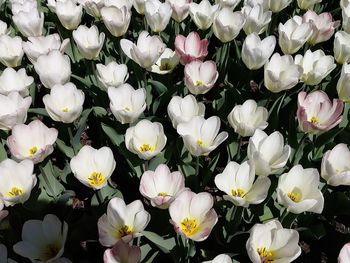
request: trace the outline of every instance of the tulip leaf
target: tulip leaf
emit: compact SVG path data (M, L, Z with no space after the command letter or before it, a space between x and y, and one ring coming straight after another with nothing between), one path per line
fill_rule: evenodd
M56 179L51 162L52 161L48 161L46 165L44 167L40 166L39 167L41 173L38 177L42 184L43 184L44 188L48 195L52 197L56 200L59 195L65 190L64 186Z
M49 117L49 115L46 110L45 108L32 108L28 109L28 112L31 113L38 114L42 116Z
M7 153L4 147L4 140L3 143L0 143L0 161L2 161L8 158Z
M166 86L160 82L155 80L148 80L149 83L153 85L159 95L161 95L167 91L168 90Z
M84 110L79 121L78 125L78 129L76 133L71 141L73 148L76 152L80 149L81 145L80 140L83 132L86 127L86 125L90 112L91 114L92 109L88 109Z
M73 158L74 156L74 152L73 148L70 147L65 144L63 140L57 139L56 142L56 144L58 148L59 149L69 158Z
M164 239L164 238L153 232L147 231L142 231L141 233L150 241L153 243L160 249L165 253L169 253L175 246L176 242L175 243L175 238Z
M338 135L345 129L343 128L335 128L331 130L318 136L317 137L315 141L315 147L319 147L327 144L332 141Z

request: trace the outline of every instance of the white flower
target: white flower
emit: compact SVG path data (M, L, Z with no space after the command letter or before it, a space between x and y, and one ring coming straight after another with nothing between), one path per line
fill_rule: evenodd
M315 4L320 3L323 1L321 0L297 0L298 6L300 9L305 10L311 9L312 10Z
M14 245L13 248L16 253L24 257L29 259L33 262L49 262L56 263L71 262L63 258L59 259L63 255L68 229L68 224L65 222L62 223L56 215L49 214L44 217L43 221L37 220L29 220L24 223L22 231L22 240Z
M124 239L120 239L113 247L113 248L105 250L104 255L104 263L139 263L141 260L141 251L140 247L131 245L130 245L122 240Z
M147 0L145 4L145 15L147 23L150 27L153 32L160 32L164 30L168 24L170 20L172 12L171 5L167 2L162 3L158 0Z
M191 120L194 116L200 116L204 117L205 111L205 105L201 102L197 102L196 98L192 95L188 95L183 98L176 96L172 97L172 98L169 103L167 109L168 115L172 122L173 127L176 129L179 123L187 122Z
M257 103L253 100L247 100L241 105L235 106L228 116L228 120L232 128L234 128L235 132L244 137L253 135L256 129L264 130L268 125L267 118L268 120L268 111L265 107L257 106Z
M126 7L130 10L132 8L133 4L133 0L104 0L104 5L107 6L114 6L118 8L121 8L125 6Z
M98 221L99 242L104 246L109 247L115 245L118 240L122 239L126 242L130 241L135 237L141 236L140 232L144 230L148 224L150 220L150 214L145 210L141 201L137 200L127 205L125 203L122 199L115 197L110 200L107 209L107 213L101 216Z
M31 191L37 182L36 174L33 174L34 166L33 162L29 160L24 160L18 163L10 159L6 159L0 163L0 172L2 180L0 187L0 196L6 207L7 206L12 206L18 203L23 203L27 201L30 197Z
M8 67L16 67L20 65L21 63L22 58L24 54L22 46L22 39L18 36L13 37L6 35L0 35L0 62L4 65Z
M299 239L299 235L297 231L293 229L285 229L278 220L272 220L264 224L255 224L250 231L250 236L246 244L246 248L250 259L253 263L272 262L293 262L301 253L301 249L298 245Z
M215 3L220 5L221 8L223 8L227 7L231 9L232 10L234 10L236 7L241 1L242 0L215 0Z
M284 145L284 139L281 133L277 131L274 132L268 136L266 133L259 129L257 129L254 134L249 141L247 153L248 159L254 163L255 167L256 174L260 176L267 176L273 174L277 174L286 164L291 153L291 149L289 145Z
M127 129L125 136L125 140L126 148L133 153L137 154L140 159L148 160L159 154L162 151L166 144L167 138L164 133L163 127L161 123L157 122L152 122L146 119L140 121L134 126Z
M113 114L117 120L123 124L128 123L132 123L136 121L144 111L146 108L146 89L142 88L135 90L131 85L127 84L122 84L116 88L112 87L108 88L108 96L110 100L110 108Z
M98 28L94 25L89 28L88 27L84 25L80 25L76 30L74 30L72 34L75 42L78 48L78 49L84 58L91 60L97 58L102 48L104 43L105 35L103 32L99 34Z
M155 64L151 66L151 72L163 75L172 72L173 69L177 66L179 62L179 58L175 51L169 48L166 48Z
M145 9L145 4L147 0L134 0L133 3L133 5L135 9L137 12L138 13L142 15L144 15Z
M215 184L219 190L220 190L228 194L223 196L224 199L232 202L236 206L240 206L247 207L251 204L258 204L262 202L266 199L271 182L267 177L258 177L254 183L255 176L255 172L254 165L248 161L244 162L240 165L238 163L231 161L227 165L222 173L215 176Z
M27 113L32 101L31 96L24 98L17 92L11 92L7 95L0 95L0 130L9 130L17 124L21 124L25 122L27 118Z
M78 90L74 84L69 82L64 85L54 85L50 91L50 94L46 94L43 98L43 102L46 110L50 116L53 120L65 123L71 123L77 119L81 114L85 97L84 92L80 90Z
M73 0L51 0L51 2L54 2L55 6L54 5L55 10L54 10L63 27L64 27L69 30L73 30L77 28L80 24L83 12L83 8L82 5L77 5L75 1Z
M127 32L130 22L131 18L131 13L129 9L125 6L118 8L114 6L109 6L107 7L103 7L101 10L102 19L106 27L113 36L118 37L122 36L123 35Z
M25 69L20 69L17 71L12 68L6 68L2 73L0 77L0 94L8 95L11 92L18 92L23 96L27 96L29 93L29 87L34 81L33 77L27 75Z
M350 34L349 34L344 31L339 31L335 33L334 46L334 50L333 48L335 60L340 64L349 63L350 61Z
M293 1L291 0L266 0L268 3L269 8L272 12L276 13L281 11L287 7Z
M189 13L190 3L193 1L191 0L165 0L171 5L172 11L172 18L179 23L180 23L188 17Z
M258 4L253 6L246 5L242 8L242 12L245 17L246 21L243 28L244 32L248 35L255 32L255 33L260 34L261 34L266 31L268 25L271 21L272 12L271 11L267 11L265 10L263 5Z
M81 4L86 12L87 13L91 16L95 17L96 18L100 18L101 16L101 10L105 5L104 0L78 0L78 3Z
M342 26L345 32L350 33L350 6L349 4L343 7L342 8Z
M218 6L217 4L212 6L208 0L202 0L199 4L195 3L194 2L190 3L190 10L189 8L190 15L192 19L198 28L202 30L206 30L207 29L212 25L215 13L216 13L219 8L219 4Z
M37 1L33 0L11 0L7 1L9 2L12 13L14 15L18 14L20 12L29 12L37 9Z
M295 214L299 214L306 211L311 212L317 213L321 214L324 206L324 199L322 193L318 188L319 184L319 174L317 169L311 168L303 169L302 165L296 165L287 173L281 175L279 178L277 190L277 197L278 203L286 207L288 212L291 212Z
M8 34L9 30L7 27L7 25L4 21L0 20L0 35Z
M342 248L340 251L338 258L338 263L346 263L350 261L350 243L346 243Z
M340 101L341 100L344 102L350 102L350 65L346 63L344 65L343 63L341 74L337 84L337 90ZM0 82L1 84L1 80Z
M201 116L194 116L189 122L183 123L178 124L177 129L178 134L182 137L184 142L185 146L190 153L195 156L206 156L212 151L216 149L222 142L226 140L228 136L228 132L223 132L219 133L220 125L220 118L215 116L210 117L206 120Z
M232 263L232 261L231 257L225 254L221 254L217 256L212 260L210 261L205 261L201 263Z
M70 162L70 167L75 177L83 184L88 187L92 188L96 190L100 189L107 185L107 181L110 177L115 169L116 163L114 159L112 150L108 147L103 147L99 149L94 149L92 146L84 145L79 151L77 155L72 158Z
M44 16L43 12L39 13L37 9L34 9L27 12L20 12L16 14L12 17L14 23L23 36L27 37L32 36L41 36L43 33L44 20Z
M120 85L125 83L129 76L127 66L124 64L118 64L117 62L113 61L105 65L101 64L97 64L96 66L97 72L96 71L98 81L101 85L100 87L105 91L107 91L109 87L117 87Z

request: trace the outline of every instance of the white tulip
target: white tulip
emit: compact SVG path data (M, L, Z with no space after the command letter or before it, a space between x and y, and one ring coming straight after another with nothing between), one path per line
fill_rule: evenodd
M284 24L280 23L278 27L279 35L279 44L284 54L293 54L297 52L308 40L312 34L312 29L311 24L307 23L303 23L301 16L295 16L290 19Z
M264 11L268 11L269 9L269 1L263 0L244 0L244 2L243 6L248 6L253 7L257 5L261 5L263 7Z
M24 54L22 46L22 39L18 36L13 37L6 35L0 35L0 62L4 65L8 67L16 67L20 65L21 63L22 58Z
M350 102L350 65L346 63L342 65L342 68L341 75L338 81L337 86L337 90L340 101L341 100L344 102Z
M27 75L25 69L20 69L17 71L12 68L6 68L2 73L0 77L0 94L8 95L11 92L18 92L23 96L28 96L29 94L29 89L30 85L32 85L34 81L33 77Z
M23 36L27 37L32 36L41 36L43 33L44 20L44 16L43 12L39 13L38 10L35 9L28 12L20 12L13 16L12 19L16 26Z
M268 25L271 21L272 12L270 11L266 11L263 6L264 5L257 4L252 7L248 5L246 5L242 8L242 12L246 20L246 21L243 28L244 32L248 35L255 32L255 33L260 34L261 34L266 31Z
M46 55L41 55L37 60L34 66L36 72L39 76L40 80L45 87L51 89L55 84L60 84L62 85L69 82L71 74L71 66L69 57L66 55L62 55L58 50L54 50Z
M43 102L46 110L52 119L59 122L68 123L72 123L80 116L83 109L83 105L85 97L84 92L80 90L78 90L74 84L69 82L64 85L55 85L50 89L50 94L46 94L43 98Z
M269 8L272 12L277 13L281 11L287 7L287 6L291 4L292 0L267 0Z
M213 21L213 32L216 37L222 42L224 43L229 42L236 38L240 32L243 27L245 20L244 16L241 12L237 11L238 12L234 12L228 7L226 7L221 9L221 10L217 12Z
M235 106L228 116L228 120L232 128L234 128L235 132L244 137L253 135L256 129L264 130L268 125L267 118L268 120L268 111L265 107L257 106L257 103L253 100L247 100L241 105Z
M24 52L30 61L34 64L37 60L39 56L43 55L47 55L50 51L57 50L63 53L65 49L69 43L69 39L65 39L61 41L59 34L55 33L50 35L45 36L33 37L28 37L28 41L24 42L23 44L23 48Z
M75 1L73 0L64 0L66 1L58 0L50 0L54 2L55 2L55 12L57 16L63 27L64 27L69 30L73 30L77 28L80 24L83 12L83 6L81 5L77 5Z
M212 260L210 261L205 261L201 263L232 263L232 261L231 257L225 254L221 254L217 256Z
M278 220L272 220L264 224L255 224L250 231L250 236L246 244L246 248L250 259L252 263L273 262L293 262L301 253L301 249L298 245L299 239L299 235L297 230L291 229L285 229Z
M215 0L215 3L220 5L221 8L223 8L227 7L231 9L232 10L234 10L236 7L241 1L242 0Z
M190 3L192 3L192 0L165 0L171 5L172 11L172 18L179 23L180 23L188 17L189 13Z
M350 61L350 34L349 34L344 31L338 31L337 33L336 31L334 42L334 50L333 48L335 60L340 64L349 63Z
M19 13L20 12L29 12L33 10L37 10L37 1L33 0L21 0L17 1L11 0L9 2L12 14L15 15Z
M218 189L226 193L223 197L224 199L232 202L236 206L240 206L247 207L251 204L257 204L261 203L266 199L271 182L267 177L258 177L254 182L255 176L255 172L254 165L248 161L244 162L240 165L238 163L231 161L226 166L223 172L215 176L215 184Z
M148 69L155 64L164 51L166 47L162 40L159 36L150 36L147 31L142 31L139 36L136 45L129 40L123 38L120 42L121 47L123 51L127 56L138 64L142 67Z
M24 160L18 163L15 161L10 159L6 159L0 163L0 173L3 181L0 187L0 195L6 207L7 206L12 206L19 203L24 203L29 199L31 192L33 188L37 183L37 179L35 174L33 174L34 166L33 162L29 160Z
M131 85L127 84L122 84L116 88L114 87L108 87L108 96L110 100L110 108L113 114L117 120L123 124L128 123L132 123L136 121L144 111L146 108L146 89L142 88L135 90Z
M311 168L303 169L302 165L296 165L287 173L280 175L277 188L277 199L278 203L287 208L287 211L295 214L299 214L307 211L316 213L321 214L324 206L324 199L322 193L318 188L320 182L319 177L320 177L317 169Z
M72 158L70 162L70 167L74 175L80 182L86 186L96 190L100 189L107 185L107 182L110 177L115 169L116 163L113 154L112 150L108 147L103 147L99 149L95 149L88 145L84 145L79 151L77 155Z
M7 95L0 95L0 130L9 130L17 124L21 124L25 122L27 118L27 113L32 101L31 96L24 98L17 92L11 92Z
M288 55L282 56L276 52L271 58L269 62L266 63L264 67L264 84L269 91L276 93L293 88L294 86L298 84L301 75L303 71L302 67L294 63L292 56Z
M24 223L22 231L22 240L13 246L13 250L20 255L31 260L31 262L41 262L64 263L70 262L70 260L64 258L60 258L64 252L64 248L68 231L68 224L65 222L62 223L56 215L49 214L44 217L43 221L39 220L29 220Z
M120 85L125 83L129 76L127 66L124 64L119 64L114 61L111 62L105 65L101 64L97 64L96 66L97 72L97 78L101 86L100 87L105 91L107 91L109 87L117 87Z
M197 156L207 156L212 151L216 149L220 144L226 140L228 136L228 132L223 132L219 133L220 127L220 118L215 116L210 117L206 120L203 116L194 116L190 121L183 123L179 123L177 127L177 131L179 135L183 138L184 144L186 148L192 155Z
M169 48L166 48L155 64L151 66L151 72L163 75L172 72L173 69L177 66L179 62L179 58L175 51Z
M251 70L255 70L259 69L264 66L264 65L269 59L273 53L276 45L276 38L273 36L269 36L262 40L260 38L257 33L253 33L248 35L245 39L243 43L241 55L242 56L242 60L247 67Z
M307 50L304 56L299 54L295 56L295 65L299 65L303 68L303 72L300 78L301 81L308 85L316 85L320 84L323 79L329 75L331 71L333 71L336 67L333 56L329 55L326 56L322 50L317 50L313 52L311 50Z
M75 42L78 48L78 49L84 58L87 59L91 60L97 58L103 46L105 38L105 34L103 32L99 33L97 26L94 25L89 28L88 27L84 25L80 25L76 30L74 30L72 34Z
M138 157L144 160L148 160L159 154L165 146L167 141L167 137L165 136L162 124L158 122L152 122L146 119L140 121L134 126L127 129L125 136L125 140L126 148L133 153L138 155Z
M0 20L0 36L6 34L8 34L9 30L6 23L4 21Z
M121 8L125 6L126 7L127 7L130 11L133 5L133 0L104 0L104 5L107 6L114 6L120 9Z
M133 3L133 5L135 9L137 12L138 13L142 15L144 15L145 11L145 4L147 0L134 0Z
M321 0L297 0L298 6L300 9L305 10L313 9L315 4L320 3L323 1Z
M346 6L342 8L342 26L344 31L348 33L350 33L350 5L346 5Z
M170 101L167 108L168 115L172 122L173 127L176 129L179 123L187 122L191 120L193 117L198 116L204 117L205 111L205 105L201 102L197 102L196 98L192 95L187 95L186 97L182 98L178 96L174 96Z
M346 144L340 143L335 146L332 150L328 150L324 155L322 159L321 170L321 177L325 179L329 185L335 186L344 185L350 185L350 166L348 161L350 157L350 153L349 149Z
M78 0L78 3L82 5L85 11L91 16L96 18L100 18L101 16L101 10L105 5L105 1L103 0Z
M102 19L106 27L113 36L118 37L122 36L123 35L127 32L130 22L131 18L131 13L129 9L125 6L118 8L114 6L110 6L108 7L104 7L101 9L101 13Z
M164 31L170 20L172 14L172 10L170 5L167 1L163 3L158 0L148 0L145 4L145 15L147 23L150 27L153 32L159 32Z
M206 30L207 29L212 25L215 14L218 10L219 9L219 5L211 5L209 1L207 0L202 0L199 4L195 3L190 3L190 10L189 8L190 15L192 19L198 28L202 30Z
M262 176L268 176L272 174L278 174L285 166L289 158L291 151L291 147L288 145L284 145L284 140L283 136L280 132L276 131L268 136L263 130L257 129L254 134L249 140L248 148L247 153L248 158L255 166L255 171L257 175Z

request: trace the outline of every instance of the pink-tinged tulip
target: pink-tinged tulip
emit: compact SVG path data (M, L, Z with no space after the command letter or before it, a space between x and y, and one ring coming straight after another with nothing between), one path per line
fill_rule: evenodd
M297 116L300 130L306 133L317 134L327 131L338 125L341 121L341 116L343 109L344 105L342 101L338 99L333 99L333 103L325 92L317 90L309 94L305 92L300 92L298 96L298 103Z
M184 72L185 72L185 84L191 93L196 95L199 94L204 94L208 92L214 85L218 78L219 74L216 65L214 61L208 61L204 62L196 60L188 64L186 64Z
M344 245L340 252L338 259L338 263L349 263L350 261L350 243L348 243Z
M189 14L189 11L190 3L192 3L192 0L165 0L171 5L172 11L172 18L176 21L180 23L181 22L185 19L186 19Z
M330 39L334 33L335 29L340 25L340 21L333 21L332 15L329 13L322 13L318 15L314 11L308 10L303 16L303 23L310 23L312 27L313 32L311 36L308 41L311 45L315 45L318 43L324 42Z
M183 66L184 65L192 61L197 59L200 60L204 60L204 59L208 54L208 40L206 39L201 40L199 34L196 32L192 32L186 37L182 35L178 35L175 40L175 50L177 54L180 58L180 62Z
M107 249L104 253L104 263L121 263L119 262L128 263L139 263L141 259L141 250L139 247L130 245L126 243L121 239L115 244L113 248L109 249Z
M35 120L28 124L21 124L15 125L12 129L12 135L7 138L7 144L9 148L11 153L15 158L19 160L30 159L35 163L41 162L49 155L53 152L53 145L57 139L58 131L54 128L49 128L43 123L39 120Z
M178 194L185 190L185 180L183 175L179 172L171 172L167 165L163 164L160 164L155 171L148 171L144 172L141 178L140 183L140 192L143 196L151 201L152 206L157 207L163 209L167 209L174 200Z
M203 192L197 194L190 191L185 191L180 194L170 206L169 211L171 217L171 221L170 221L173 225L176 232L183 235L187 238L191 239L195 241L203 241L208 238L214 226L218 222L218 217L213 207L213 197L209 193Z

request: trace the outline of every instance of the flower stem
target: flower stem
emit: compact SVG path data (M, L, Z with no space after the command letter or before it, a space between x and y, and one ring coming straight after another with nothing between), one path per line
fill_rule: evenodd
M200 188L199 174L199 170L200 158L198 155L196 158L195 174L195 180L196 188L197 192Z
M103 203L104 198L102 196L101 189L100 189L95 192L95 193L99 204L102 205Z

